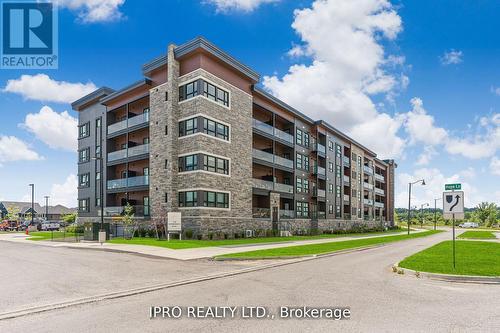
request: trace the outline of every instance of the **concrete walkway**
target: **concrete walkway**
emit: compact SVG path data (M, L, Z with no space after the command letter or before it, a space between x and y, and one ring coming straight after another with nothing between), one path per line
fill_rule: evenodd
M399 232L401 233L380 234L376 234L368 236L356 236L348 237L326 238L321 239L272 243L252 244L210 247L183 249L172 249L154 246L105 243L101 244L94 242L82 242L78 243L42 241L33 241L26 239L31 236L19 233L0 234L0 241L18 242L34 244L42 246L100 250L132 253L150 256L182 260L191 260L196 259L209 258L220 255L235 253L278 248L293 246L327 243L370 238L403 235L407 232ZM423 232L427 230L416 230L411 233Z

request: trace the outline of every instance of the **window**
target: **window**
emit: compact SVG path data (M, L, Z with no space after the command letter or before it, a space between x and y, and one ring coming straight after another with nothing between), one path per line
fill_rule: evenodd
M329 193L333 193L334 192L334 188L333 184L329 183L328 185L329 191L328 189Z
M334 164L331 162L329 162L329 172L332 172L333 174L334 170Z
M337 185L336 188L336 197L339 198L340 198L341 194L341 186Z
M307 156L297 153L296 156L296 167L297 169L301 169L307 171L309 170L309 159Z
M183 101L194 97L201 94L199 90L202 84L203 90L202 95L215 102L225 106L229 108L229 92L226 91L204 80L200 79L195 81L191 82L179 87L179 101Z
M303 160L302 162L303 156L301 154L297 153L296 156L296 168L298 169L302 169L303 167Z
M297 129L296 132L296 144L307 147L309 147L309 134L299 129Z
M341 206L337 205L336 208L336 218L341 218Z
M89 136L90 134L90 122L88 122L84 124L79 126L78 129L78 138L81 139Z
M195 191L187 191L185 192L179 192L179 207L193 207L198 206L197 201L197 194L199 194Z
M310 138L308 133L304 133L304 145L305 147L309 147L309 138Z
M226 193L207 191L203 191L203 206L207 207L228 208L229 208L229 195L230 194Z
M337 144L335 144L336 150L336 156L339 160L341 158L342 154L341 150L341 146Z
M218 173L223 174L229 174L229 161L225 159L207 155L204 155L203 160L204 158L204 162L203 169L206 171Z
M166 159L164 163L164 169L168 169L168 160Z
M149 212L149 196L145 196L144 198L143 196L143 202L144 216L148 216L150 215Z
M100 207L101 205L100 201L101 203L100 197L97 197L95 203L96 207Z
M86 199L79 199L78 202L78 208L79 212L89 212L89 198L84 198Z
M95 176L96 182L100 181L101 177L101 173L100 172L96 172Z
M309 158L307 156L303 156L303 164L304 170L308 171L309 169Z
M95 156L97 157L101 157L101 147L99 144L97 147L96 145L95 152Z
M329 205L329 214L333 214L334 212L333 205Z
M296 179L296 191L297 193L301 193L302 191L303 186L302 181L302 179L298 177Z
M198 169L198 156L199 155L195 154L194 155L190 155L181 157L179 157L179 172L189 171L193 171Z
M297 201L296 206L297 213L297 217L309 217L309 205L307 202L303 202Z
M204 117L204 133L212 136L216 136L216 122L212 120L206 119Z
M96 118L96 128L101 128L102 124L102 118L98 118L97 120Z
M334 149L334 143L331 141L328 142L328 147L330 151L333 151Z
M193 134L197 132L197 130L198 118L192 118L179 122L179 136L185 136Z
M90 174L88 173L84 174L79 175L79 187L89 187Z
M296 192L299 193L309 193L309 180L297 177L296 180Z
M195 81L191 82L180 87L179 88L179 101L181 101L189 99L194 97L199 94L198 93L198 85L199 79Z
M309 180L305 179L303 181L303 189L304 193L309 193Z
M303 145L303 134L302 130L298 129L296 131L296 144L301 145Z
M88 162L90 159L90 148L86 148L84 149L83 149L78 152L79 154L79 160L78 158L79 163L81 163Z
M336 165L336 176L337 178L341 178L341 167L340 165Z

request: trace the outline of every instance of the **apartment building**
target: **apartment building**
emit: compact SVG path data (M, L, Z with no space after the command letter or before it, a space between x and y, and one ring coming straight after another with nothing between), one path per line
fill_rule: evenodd
M260 75L202 37L179 46L169 45L167 53L143 65L143 79L117 91L103 87L73 103L71 107L79 113L78 189L79 221L98 221L102 204L106 220L110 221L123 213L124 206L128 203L134 207L135 217L147 221L164 222L169 211L181 212L183 227L203 234L216 231L232 233L255 229L287 228L292 230L313 228L326 229L349 228L356 224L371 226L394 223L394 160L378 160L376 153L350 138L325 121L312 119L259 88Z

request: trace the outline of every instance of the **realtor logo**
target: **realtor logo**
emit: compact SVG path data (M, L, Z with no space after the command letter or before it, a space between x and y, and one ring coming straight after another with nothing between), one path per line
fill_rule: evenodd
M58 67L57 46L57 15L55 6L50 2L42 2L35 0L28 1L4 1L1 5L1 68L6 69L54 69Z

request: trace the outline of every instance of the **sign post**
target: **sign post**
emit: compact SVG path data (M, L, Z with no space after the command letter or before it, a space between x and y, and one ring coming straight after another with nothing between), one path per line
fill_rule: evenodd
M179 234L179 238L181 241L182 237L182 230L181 213L179 212L168 212L167 215L167 239L169 242L170 238L170 233L177 233Z
M453 267L456 268L456 258L455 235L455 219L464 219L464 191L459 191L455 192L455 189L460 189L462 184L445 184L445 190L450 188L453 190L450 192L443 192L443 217L446 219L452 218L452 224L453 246Z

